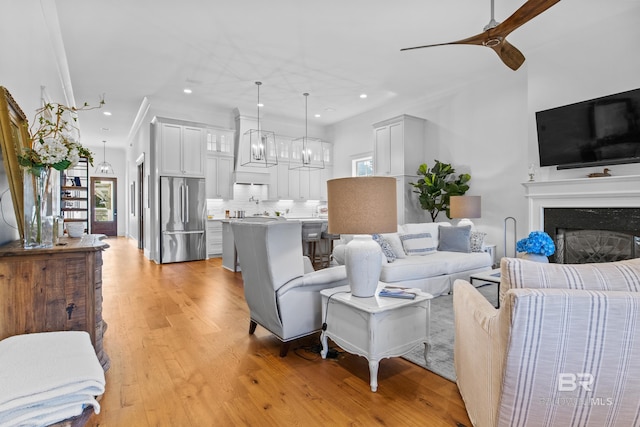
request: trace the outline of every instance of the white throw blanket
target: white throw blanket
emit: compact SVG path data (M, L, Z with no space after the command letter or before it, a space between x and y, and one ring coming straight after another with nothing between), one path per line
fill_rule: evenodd
M97 414L101 409L95 397L104 393L105 385L104 371L97 358L88 333L81 331L65 331L28 334L13 336L0 341L0 427L18 426L40 426L55 423L81 414L85 407L92 405Z

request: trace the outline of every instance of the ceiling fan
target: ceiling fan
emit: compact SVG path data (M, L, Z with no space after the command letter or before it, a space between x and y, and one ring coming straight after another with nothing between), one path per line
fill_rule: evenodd
M528 0L518 9L502 23L496 22L494 18L494 0L491 0L491 20L484 28L484 32L465 39L452 42L412 47L401 49L403 51L437 46L461 44L485 46L494 50L505 64L513 70L517 70L525 60L524 55L514 46L509 43L506 38L510 33L548 9L561 0Z

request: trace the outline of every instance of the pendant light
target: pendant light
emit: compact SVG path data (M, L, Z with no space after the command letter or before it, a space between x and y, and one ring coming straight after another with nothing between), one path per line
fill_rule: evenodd
M96 166L95 173L98 174L113 174L115 173L112 166L109 162L106 161L106 140L103 140L103 161Z
M323 144L320 139L308 137L308 99L309 93L303 93L305 100L305 136L300 138L294 139L291 144L291 153L289 169L300 169L305 170L320 169L324 169L324 159Z
M262 83L258 81L256 83L258 95L257 110L257 129L252 129L244 133L243 138L243 153L241 153L241 166L264 167L269 167L278 165L275 138L275 133L271 131L266 131L261 129L260 120L260 87Z

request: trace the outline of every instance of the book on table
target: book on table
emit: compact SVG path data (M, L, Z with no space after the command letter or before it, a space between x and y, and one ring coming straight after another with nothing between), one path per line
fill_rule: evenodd
M384 297L394 298L411 299L415 299L416 294L405 289L399 288L385 287L380 290L379 296Z

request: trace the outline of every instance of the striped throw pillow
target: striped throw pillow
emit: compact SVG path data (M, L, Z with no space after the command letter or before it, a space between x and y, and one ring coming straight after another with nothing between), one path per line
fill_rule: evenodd
M436 252L437 248L436 248L430 233L415 233L413 234L400 234L399 236L403 246L404 250L407 255L428 255Z

